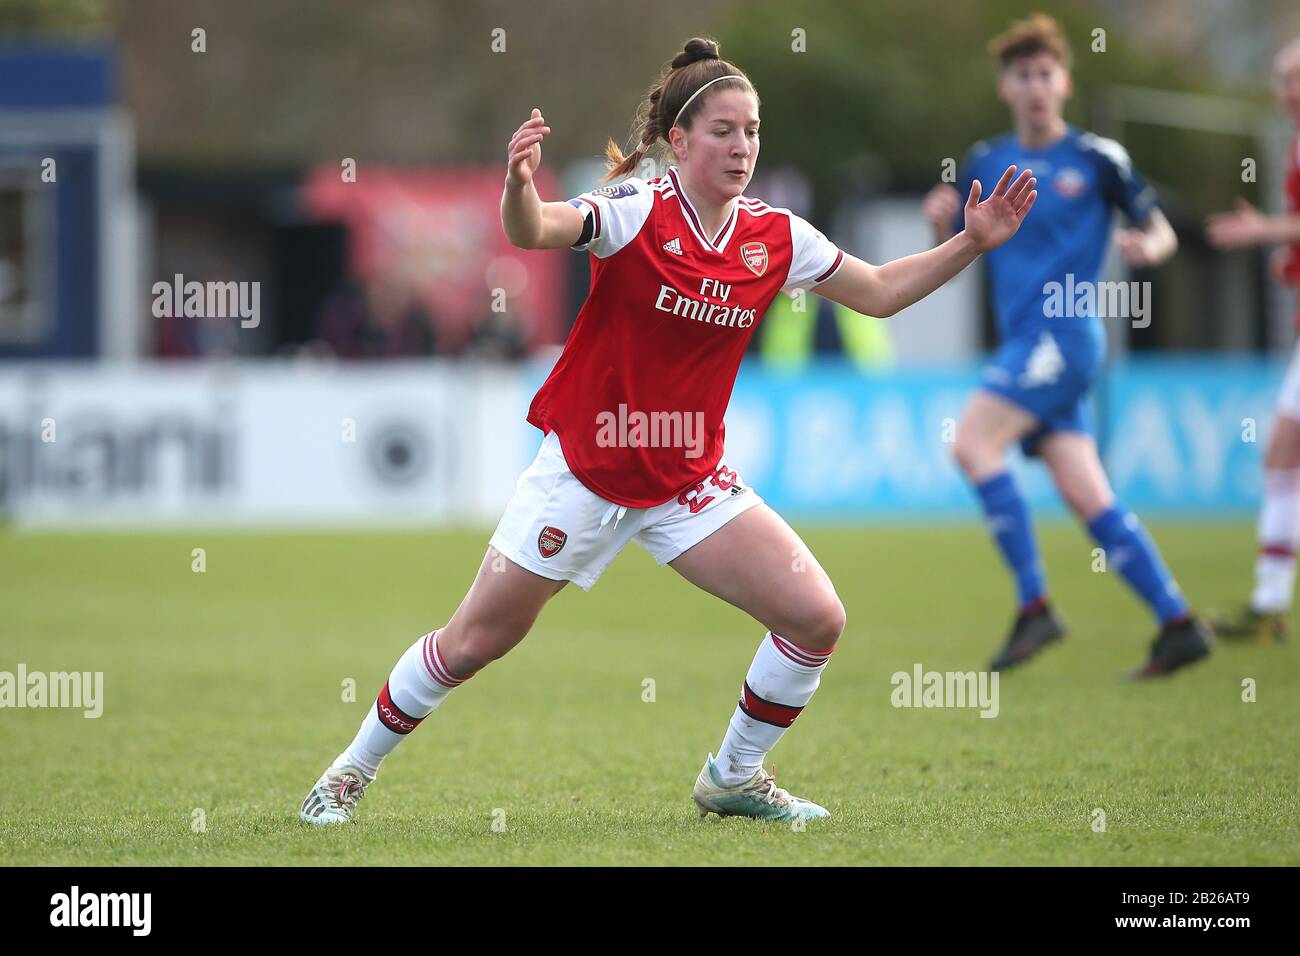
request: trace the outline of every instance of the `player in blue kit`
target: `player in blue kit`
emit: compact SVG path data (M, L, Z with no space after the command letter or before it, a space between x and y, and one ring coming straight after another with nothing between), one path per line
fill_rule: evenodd
M1104 362L1105 344L1097 282L1110 238L1112 213L1118 208L1134 225L1118 233L1119 250L1131 267L1157 266L1174 254L1178 242L1156 199L1118 143L1072 127L1063 120L1063 108L1072 91L1069 45L1056 21L1040 14L1016 23L989 44L1001 67L997 90L1012 112L1013 132L974 145L961 167L957 186L940 184L926 197L924 210L939 243L963 227L962 197L976 178L987 183L1009 165L1033 168L1040 186L1037 207L1012 241L986 255L1001 344L983 370L981 385L968 402L957 428L954 457L978 493L990 530L1016 581L1019 607L1010 636L990 666L998 671L1022 663L1066 632L1051 604L1027 506L1006 464L1007 448L1014 442L1046 464L1061 495L1105 552L1110 570L1118 571L1153 612L1160 625L1148 662L1133 677L1165 675L1209 654L1210 631L1194 616L1142 523L1115 498L1098 455L1088 404L1089 391Z

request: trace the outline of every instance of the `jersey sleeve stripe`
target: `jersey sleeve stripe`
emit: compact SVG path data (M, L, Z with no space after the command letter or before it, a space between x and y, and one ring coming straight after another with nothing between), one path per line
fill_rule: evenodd
M820 283L831 277L836 272L843 262L844 254L842 250L838 250L836 258L830 267L824 272L813 280L814 283Z

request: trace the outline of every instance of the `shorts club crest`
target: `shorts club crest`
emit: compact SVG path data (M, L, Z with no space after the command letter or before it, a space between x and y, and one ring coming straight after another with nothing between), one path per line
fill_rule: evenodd
M537 545L539 553L543 559L549 559L560 552L567 540L567 534L559 529L546 525L539 534Z

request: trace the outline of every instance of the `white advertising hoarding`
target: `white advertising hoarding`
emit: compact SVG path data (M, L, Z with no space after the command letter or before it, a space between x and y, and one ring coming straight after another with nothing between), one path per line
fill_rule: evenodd
M268 365L85 366L49 365L0 370L0 509L19 525L300 524L495 522L527 462L526 377L515 369L430 362L362 366Z

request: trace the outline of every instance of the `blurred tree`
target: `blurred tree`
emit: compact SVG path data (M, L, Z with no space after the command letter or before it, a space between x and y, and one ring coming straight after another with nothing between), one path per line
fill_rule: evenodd
M291 0L133 0L117 8L125 87L139 127L141 153L147 162L215 166L299 165L351 157L362 163L502 163L511 132L539 105L555 130L546 147L548 162L558 168L576 157L602 154L606 136L625 139L641 95L667 59L735 0L660 0L650 12L610 3L585 2L533 5L504 0L409 2L405 0L322 0L306 5ZM190 30L200 26L207 30L207 53L190 52Z
M110 31L112 23L109 0L0 0L0 35L10 38L17 36L33 38L81 38L102 36Z
M1105 126L1109 92L1122 84L1234 96L1268 111L1267 60L1280 30L1300 29L1300 5L1279 0L1225 6L1212 0L1071 0L954 2L950 0L661 0L649 11L594 0L538 5L504 1L321 0L308 5L285 0L0 0L0 28L8 35L112 35L117 45L125 99L134 116L143 164L239 170L340 162L499 163L508 136L534 105L543 107L554 130L546 155L553 166L600 154L607 135L624 142L639 101L666 61L693 35L711 35L756 79L768 119L766 162L795 164L815 180L819 217L846 192L925 188L937 178L944 158L959 159L970 143L1006 129L1007 116L994 91L995 69L985 49L988 38L1034 7L1060 17L1075 45L1077 92L1068 116L1085 127ZM1121 134L1143 171L1194 209L1220 207L1244 191L1237 170L1254 145L1243 139L1130 123ZM191 51L191 30L206 30L206 53ZM1105 53L1089 49L1096 28L1106 30ZM806 53L791 50L795 29L805 31Z
M987 51L987 40L1034 8L1058 17L1074 46L1076 91L1066 113L1072 123L1107 134L1107 98L1114 87L1124 85L1203 93L1222 92L1205 59L1156 43L1148 33L1135 27L1132 12L1121 19L1111 15L1111 4L1044 0L1029 7L1021 0L986 0L974 5L935 0L887 0L862 5L823 0L794 4L781 0L757 0L734 8L719 29L724 55L742 65L758 85L768 126L764 142L764 161L797 164L816 183L817 214L824 217L837 196L891 188L924 189L938 180L945 159L960 160L971 143L1008 130L1008 114L996 93L996 65ZM1240 161L1252 148L1245 138L1178 131L1164 126L1129 124L1121 134L1145 174L1168 189L1208 209L1241 192ZM1266 74L1254 90L1252 103L1267 108ZM792 30L803 29L807 52L792 52ZM1092 51L1095 29L1104 29L1105 52Z

